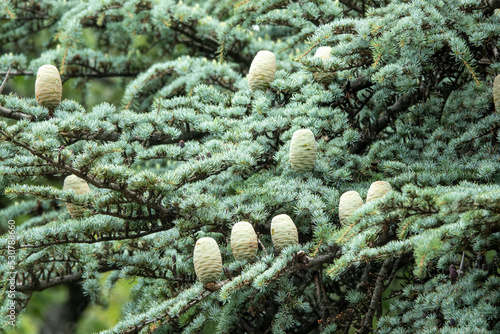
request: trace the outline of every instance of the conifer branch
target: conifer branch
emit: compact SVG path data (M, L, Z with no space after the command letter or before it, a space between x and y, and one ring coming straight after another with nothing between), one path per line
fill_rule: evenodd
M373 140L375 140L379 133L383 130L392 122L393 122L397 115L411 106L414 100L414 96L403 95L385 112L380 115L376 122L372 123L367 127L363 131L361 140L357 142L349 149L352 154L358 154L362 152Z
M127 198L135 202L152 208L160 215L162 219L168 219L166 220L173 219L172 212L154 201L145 198L141 195L135 192L122 187L120 184L112 183L105 183L98 180L98 179L80 171L73 167L62 162L58 162L51 158L43 154L38 152L32 147L17 140L13 136L9 136L4 130L0 130L0 134L4 135L9 141L15 145L23 148L30 152L33 155L46 161L55 167L59 168L59 170L64 170L85 180L91 184L99 188L105 188L113 190L123 194Z
M357 334L367 333L371 332L372 328L372 321L375 314L376 309L378 308L381 301L381 297L386 287L385 282L389 274L389 269L393 261L389 258L384 261L380 270L378 276L372 296L369 307L368 311L364 316L361 328L356 331Z
M37 276L33 270L32 273L33 275L30 280L32 282L26 282L26 278L20 279L17 279L24 284L16 284L16 291L26 293L30 293L44 290L59 285L79 282L83 280L82 276L83 272L78 268L75 272L68 274L63 274L68 270L64 266L59 273L53 272L49 273L48 277L42 277L42 272L36 280L32 278ZM168 277L156 275L154 271L151 273L135 272L134 275L140 277L166 280L167 281L189 283L194 283L194 281L180 277ZM111 266L107 265L102 265L97 268L97 272L103 273L111 271L121 270L122 268L116 265Z
M6 74L5 73L5 77L0 86L0 94L2 94L4 87L6 83L9 78L9 75L11 71L11 70L10 66Z
M169 230L172 225L164 224L143 224L146 228L139 230L131 230L124 225L123 230L117 230L116 228L106 236L94 233L87 235L81 235L80 238L74 239L56 239L53 241L44 241L39 244L19 244L18 248L23 249L46 247L55 245L76 244L91 244L106 241L118 241L122 240L135 239L155 233Z
M71 66L77 66L88 69L94 72L78 72L74 71L74 67L72 67L71 71L67 69L65 73L61 76L64 82L72 78L89 78L96 79L116 77L135 77L140 73L136 72L116 72L110 71L104 72L100 71L96 68L88 66L84 66L84 64L70 62L66 64L67 67ZM30 71L15 71L10 73L11 76L32 76L36 75L36 72ZM5 75L9 72L4 72L0 71L0 75Z
M137 325L122 332L122 333L127 334L133 334L138 333L145 327L154 323L158 322L161 324L169 323L176 320L183 314L196 305L210 296L214 292L207 290L203 290L200 295L192 299L176 313L175 317L170 316L167 312L153 318L154 319L147 320L143 322L139 325ZM152 333L151 330L147 332Z
M197 297L188 302L181 310L180 312L176 313L176 317L171 317L168 312L163 314L160 316L141 323L140 325L135 325L122 333L137 333L146 326L157 322L161 324L169 323L176 320L179 316L195 305L209 296L215 291L217 291L230 282L231 281L228 280L212 284ZM272 277L269 281L273 281L288 273L304 270L302 266L297 266L298 261L308 260L307 267L313 268L319 266L324 263L331 261L334 257L338 255L338 250L334 249L331 253L320 255L316 258L308 258L303 251L298 252L288 264L286 268L278 272L278 274ZM240 289L253 283L252 281L245 281L233 288ZM314 269L306 269L309 270L316 270ZM289 265L294 263L296 265Z
M196 332L215 324L228 332L349 332L417 332L423 328L462 329L468 332L495 331L499 306L490 298L498 289L498 255L484 270L467 265L467 249L475 248L472 257L499 249L500 196L498 159L500 116L493 107L499 100L498 89L491 91L498 58L498 0L469 1L433 0L429 2L348 0L325 2L272 0L238 0L235 8L216 1L176 4L147 0L31 1L9 0L1 10L5 18L0 40L3 49L0 85L11 66L10 76L37 75L37 66L63 63L64 78L82 86L85 102L97 106L86 111L68 88L53 96L59 107L48 118L42 91L51 87L38 81L37 100L0 95L0 193L10 196L0 214L8 224L0 223L0 257L9 258L9 246L16 247L17 295L12 298L18 310L24 307L32 293L58 285L83 283L88 293L98 299L101 273L112 271L104 287L111 289L121 277L140 278L122 320L106 333L147 333L162 330ZM193 246L201 237L213 237L219 245L224 271L203 287L195 276ZM229 229L236 220L251 221L259 238L257 256L242 269L229 248ZM266 91L248 90L245 76L258 49L275 52L277 72ZM307 165L314 164L313 173L298 173L292 166L291 136L300 127L313 131L317 151L309 153ZM296 226L300 244L267 254L279 230L270 231L269 222L277 214L290 214ZM352 189L368 196L349 220L340 221L340 193ZM67 174L76 175L98 190L88 194L56 189L52 182ZM106 94L95 94L91 78L133 76L131 82L106 87ZM370 183L384 178L394 190L375 201ZM402 266L405 270L391 292L389 313L380 299ZM446 267L457 271L459 255L464 263L451 288L461 293L449 295ZM82 207L85 215L66 220L68 214L60 201ZM134 112L95 99L111 96L119 96ZM26 80L12 80L7 87L20 93ZM429 301L451 298L445 307ZM0 313L7 314L5 292ZM313 57L312 51L321 45L327 47ZM15 204L23 195L36 198ZM30 216L21 226L14 221ZM267 67L255 61L254 69Z
M23 113L18 111L14 111L10 109L0 106L0 117L3 117L16 120L22 120L26 119L31 120L35 118L34 116Z
M192 140L199 140L206 136L208 133L193 131L183 133L179 136L174 138L171 136L161 132L153 132L148 139L141 138L136 136L127 140L130 142L140 142L145 147L149 147L157 145L176 144L181 140L187 141ZM86 133L82 132L68 133L63 136L71 139L70 144L80 140L93 140L108 141L112 142L120 140L122 133L117 131L103 131L101 130L93 133L89 132Z
M364 14L365 12L365 11L362 6L361 8L354 0L340 0L341 3L345 5L352 10L361 14ZM363 2L364 4L364 1Z
M51 279L41 281L37 280L33 282L28 284L16 285L16 291L27 293L27 292L31 292L42 291L49 288L59 285L76 282L81 280L82 272L77 272L62 276L57 276Z
M155 146L156 145L175 144L182 140L186 141L193 140L200 140L208 134L204 132L190 131L182 133L180 136L174 138L170 135L160 132L153 132L146 141L141 137L136 136L128 139L129 142L140 142L145 147ZM122 132L116 131L103 131L102 129L95 132L73 132L61 134L60 135L71 140L66 144L69 145L81 140L88 140L111 141L111 142L118 141L122 135ZM24 113L20 111L16 111L0 106L0 117L3 117L16 120L24 120L24 119L36 121L44 121L49 117L39 118L35 116Z

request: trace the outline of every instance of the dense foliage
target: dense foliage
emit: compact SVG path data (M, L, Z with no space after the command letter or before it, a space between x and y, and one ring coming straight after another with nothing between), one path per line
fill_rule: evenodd
M75 291L73 297L105 304L119 279L137 279L119 323L103 333L192 333L201 331L223 333L424 333L500 333L500 112L493 103L493 80L500 72L500 2L493 0L418 0L408 1L342 0L294 1L272 0L233 1L105 0L31 1L9 0L0 3L0 72L6 86L0 98L0 192L10 199L0 211L2 302L2 326L17 324L33 293L65 284ZM58 67L64 89L61 103L55 108L38 105L34 95L24 96L13 78L33 77L46 63ZM203 285L196 276L192 257L197 239L208 237L217 240L223 267L218 281ZM248 221L257 233L259 247L253 260L233 258L230 236L233 224ZM364 200L373 181L389 181L392 190L339 218L339 203L342 193L356 190ZM316 145L300 168L291 166L289 154L293 134L302 128L312 131ZM286 213L297 227L299 244L273 246L271 220ZM274 52L276 65L250 91L247 75L259 50ZM121 103L92 102L92 87L100 82L122 93ZM63 180L71 174L83 180L91 191L63 189ZM26 222L15 225L16 239L9 244L9 221L28 216ZM15 248L15 281L11 279L8 245ZM313 56L321 46L331 47L329 56ZM11 301L15 303L16 322L9 317ZM10 282L15 282L15 296L9 294Z

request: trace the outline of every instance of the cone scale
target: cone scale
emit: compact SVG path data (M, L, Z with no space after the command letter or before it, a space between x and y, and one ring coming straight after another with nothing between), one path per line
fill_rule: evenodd
M249 86L251 91L260 90L264 90L268 88L270 83L274 80L275 76L276 68L276 60L275 55L271 52L266 50L262 50L257 53L251 64L250 69L248 75L248 80Z
M233 255L236 260L245 260L250 261L254 259L257 249L257 236L251 224L247 222L238 222L233 226L231 234L231 247Z
M271 224L271 235L273 244L276 250L280 250L290 245L298 244L298 234L297 229L291 218L285 214L281 214L273 218Z
M220 251L216 241L212 238L208 237L204 237L197 240L196 244L195 244L193 260L196 274L199 280L205 285L211 282L216 282L220 277L222 269L222 260Z
M35 93L36 99L38 104L47 108L51 110L55 109L60 104L62 96L62 83L60 75L58 70L55 66L51 65L42 65L38 70L35 85Z
M296 172L308 172L313 170L315 164L317 153L317 148L315 139L313 134L311 130L307 129L301 129L294 132L291 142L290 147L290 152L289 156L290 158L291 168Z
M71 189L77 194L83 194L91 191L86 181L74 175L69 175L71 176L66 177L64 181L63 190ZM69 203L67 203L67 207L70 214L73 218L77 218L82 216L87 209L80 206Z

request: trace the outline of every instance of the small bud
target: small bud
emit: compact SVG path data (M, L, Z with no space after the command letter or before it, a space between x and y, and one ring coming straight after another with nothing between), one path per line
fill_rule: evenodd
M179 141L179 146L182 148L186 147L185 146L185 142L182 140Z
M457 326L456 325L456 322L452 317L448 322L448 326L453 327Z
M488 271L488 269L485 263L483 263L482 266L481 270L482 269L484 271Z
M458 280L458 273L456 269L455 265L450 265L450 270L449 268L450 273L449 276L453 284L454 283Z
M205 160L205 156L203 155L202 154L200 158L202 159L200 160Z
M198 156L195 157L196 160L200 160L200 157Z
M210 152L206 152L208 153L206 154L207 158L211 158L212 156Z
M174 255L176 254L172 255L172 260L175 265L176 261L176 255Z

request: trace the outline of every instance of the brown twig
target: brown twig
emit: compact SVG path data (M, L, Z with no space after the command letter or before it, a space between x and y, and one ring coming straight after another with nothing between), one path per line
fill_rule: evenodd
M388 276L392 260L388 258L384 261L380 270L378 276L372 296L368 311L363 319L361 327L355 334L368 333L372 330L372 321L376 311L380 303L381 297L385 289L385 285L384 283Z
M0 87L0 94L2 94L2 92L6 83L9 78L9 74L10 74L11 69L10 66L3 81Z
M36 116L29 115L18 111L14 111L10 109L0 106L0 117L3 117L16 120L30 119L34 119L35 117Z
M314 280L316 291L317 298L317 302L318 306L319 306L321 319L325 322L327 318L327 314L326 307L322 299L322 294L321 290L322 280L321 273L317 271L314 275Z
M257 238L258 243L259 247L263 250L266 256L268 255L267 251L265 247L262 242L261 242L259 238Z

